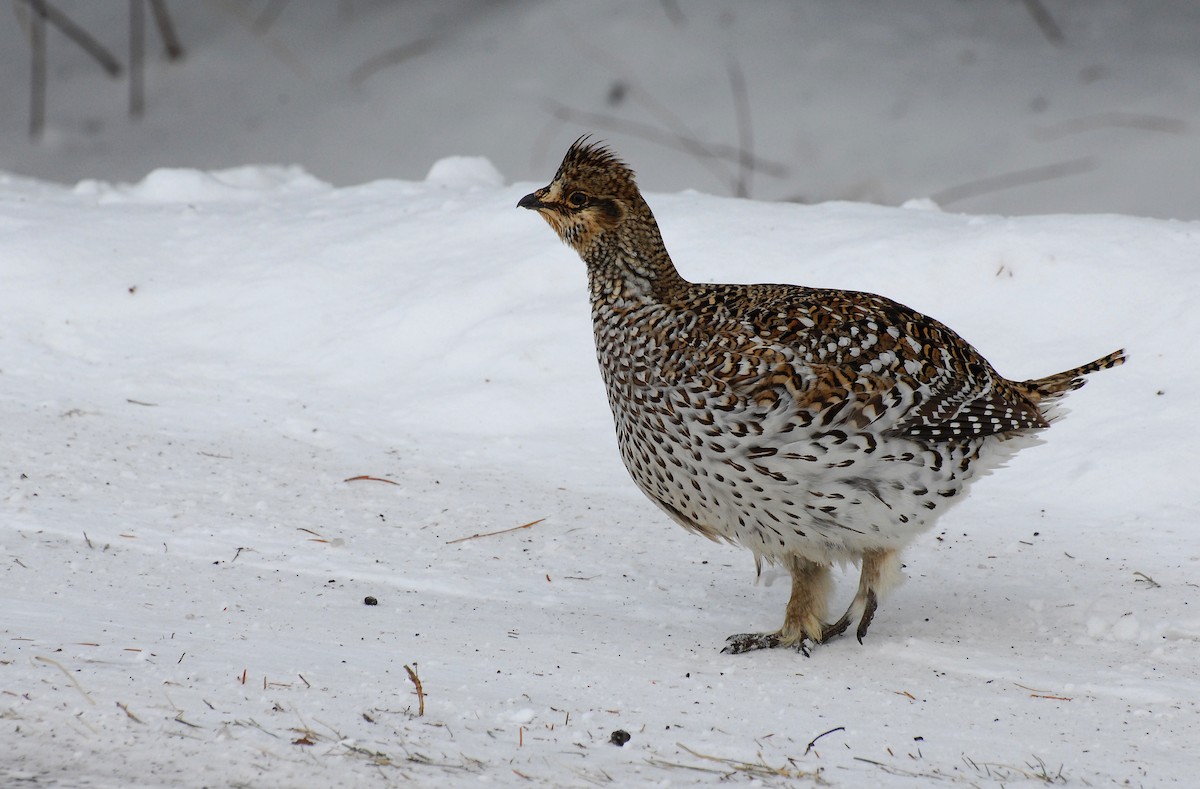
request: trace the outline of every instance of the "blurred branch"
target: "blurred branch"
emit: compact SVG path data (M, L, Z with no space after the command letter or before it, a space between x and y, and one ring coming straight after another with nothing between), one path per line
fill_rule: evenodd
M1023 0L1023 3L1046 39L1051 43L1057 45L1062 45L1065 40L1062 30L1055 21L1041 0Z
M270 0L267 5L254 21L252 28L255 33L259 35L265 34L280 14L288 4L290 0Z
M241 3L237 3L232 0L208 0L208 2L243 25L282 63L298 77L306 79L310 77L309 71L302 61L282 42L268 32L260 32L255 28L256 20L252 18Z
M735 192L737 197L749 197L752 172L753 148L752 117L744 73L736 59L731 59L728 64L729 79L733 96L738 129L738 171Z
M1114 111L1065 120L1034 129L1031 135L1037 140L1053 140L1069 135L1109 128L1120 128L1137 129L1168 134L1186 134L1190 125L1181 119L1142 113Z
M1099 164L1098 157L1088 156L1053 164L1026 169L983 178L950 187L930 195L930 199L942 206L990 193L1069 176L1078 175L1095 169Z
M784 177L789 173L786 165L763 159L734 146L716 143L706 143L689 136L663 130L655 126L610 115L579 110L567 106L549 98L544 103L547 111L559 120L573 122L624 133L689 154L702 161L716 160L738 162L744 159L748 168L756 172L775 177Z
M185 53L169 16L164 0L149 0L152 13L161 38L162 38L168 59L172 61L182 59Z
M667 19L676 27L683 27L687 21L677 1L675 0L659 0Z
M130 66L129 87L129 113L131 118L140 119L144 114L145 101L144 80L144 11L143 0L129 0L129 44L130 48L129 59Z
M712 156L705 145L699 143L686 122L658 100L635 78L621 81L629 86L627 91L633 101L647 111L673 133L669 135L658 128L609 116L581 113L613 130L623 129L629 133L690 154L697 159L698 163L714 174L719 181L729 184L735 191L737 187L736 177L731 175L721 158ZM571 27L563 23L561 27L565 35L569 37L577 50L619 75L628 72L627 65L613 57L609 50L595 46ZM559 119L565 119L561 111L580 114L555 102L551 103L558 108Z
M118 60L103 46L62 12L57 9L46 0L24 0L33 12L35 17L49 22L99 62L103 69L114 78L121 76L121 67Z
M358 86L375 74L382 70L423 54L433 46L435 40L426 38L407 43L393 48L370 58L352 71L350 81L352 85Z
M31 94L29 135L31 139L38 140L44 132L45 114L46 79L45 16L42 0L30 0L30 6L34 11L31 22L30 33L32 59L31 64Z

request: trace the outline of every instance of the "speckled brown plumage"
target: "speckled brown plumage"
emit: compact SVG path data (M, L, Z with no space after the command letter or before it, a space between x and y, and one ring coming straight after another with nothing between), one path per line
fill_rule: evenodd
M747 546L757 559L786 565L792 576L792 593L780 631L730 637L727 652L788 645L804 651L855 624L861 642L881 595L899 579L899 551L965 492L972 479L994 468L1047 427L1056 398L1083 385L1086 374L1123 363L1122 350L1059 375L1019 382L1003 378L977 351L945 325L886 298L874 294L783 285L696 284L681 278L667 253L653 215L637 188L633 172L609 151L582 138L571 146L551 184L521 199L519 206L536 210L586 262L598 359L614 418L621 456L638 487L678 523L699 534ZM832 563L849 561L861 564L859 588L846 613L830 624L825 619Z

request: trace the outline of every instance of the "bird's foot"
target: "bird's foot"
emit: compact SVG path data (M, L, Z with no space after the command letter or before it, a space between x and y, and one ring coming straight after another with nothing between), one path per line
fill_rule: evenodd
M790 643L785 640L780 631L766 633L746 633L734 635L726 639L726 646L720 651L724 654L739 654L752 651L782 647L787 647L795 650L807 657L810 656L810 639L802 638Z

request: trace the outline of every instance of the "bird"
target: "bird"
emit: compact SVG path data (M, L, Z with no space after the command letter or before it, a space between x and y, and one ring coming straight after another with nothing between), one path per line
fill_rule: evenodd
M1123 348L1085 365L1041 378L1019 381L1005 378L969 343L943 323L883 296L862 292L781 284L708 284L688 281L677 271L632 169L607 146L583 135L570 146L550 184L521 198L516 206L537 212L586 265L596 353L622 460L637 487L674 521L693 533L749 548L760 576L764 562L787 569L792 581L783 623L777 631L735 634L721 651L734 654L782 646L804 653L853 627L861 644L883 596L902 580L901 551L965 494L973 481L1004 464L1019 449L1040 442L1062 396L1084 385L1086 375L1124 363ZM858 587L845 613L831 622L828 613L834 565L859 567Z

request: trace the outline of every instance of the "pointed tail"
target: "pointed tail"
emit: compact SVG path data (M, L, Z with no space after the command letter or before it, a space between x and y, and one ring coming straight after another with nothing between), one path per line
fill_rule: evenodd
M1118 366L1124 363L1126 359L1124 349L1119 349L1099 359L1076 368L1038 379L1034 379L1015 383L1023 394L1036 404L1046 400L1053 400L1068 392L1082 387L1086 382L1085 376L1098 371Z

